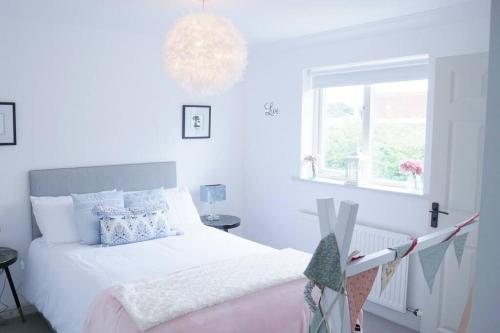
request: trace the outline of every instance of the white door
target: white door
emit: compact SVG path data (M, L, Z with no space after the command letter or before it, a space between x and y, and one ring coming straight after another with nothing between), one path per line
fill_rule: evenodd
M484 139L484 130L486 110L486 90L488 57L485 53L440 58L436 60L434 105L433 116L431 172L431 179L429 188L430 202L438 202L442 211L449 212L448 216L439 214L438 229L455 225L479 210L480 194ZM422 313L421 333L456 333L467 301L469 290L473 283L476 253L477 234L470 234L459 269L452 244L448 250L436 279L433 290Z

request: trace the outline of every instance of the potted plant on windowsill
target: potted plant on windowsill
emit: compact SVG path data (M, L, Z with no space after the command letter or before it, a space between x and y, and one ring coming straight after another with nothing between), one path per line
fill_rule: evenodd
M408 176L407 180L408 182L408 188L417 191L419 188L418 184L417 177L422 175L423 169L420 163L416 161L407 160L407 161L402 162L400 165L400 173L409 175Z

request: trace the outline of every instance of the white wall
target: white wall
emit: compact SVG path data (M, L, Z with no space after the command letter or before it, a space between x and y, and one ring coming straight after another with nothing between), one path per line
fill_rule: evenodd
M288 42L251 47L246 82L225 95L209 99L201 99L184 94L165 76L160 59L162 39L150 36L70 26L17 21L0 16L0 101L15 101L18 114L18 146L0 148L0 245L16 248L24 254L30 240L30 225L27 172L32 169L171 160L178 161L178 184L192 188L196 200L198 186L205 183L220 182L228 184L228 200L220 206L222 211L244 216L241 232L247 237L276 247L291 246L312 252L319 239L317 222L298 213L299 208L315 209L315 197L327 196L360 202L359 220L364 223L416 235L426 232L428 223L428 201L422 198L294 181L291 176L298 176L300 165L300 125L303 68L425 53L434 57L484 51L488 48L487 20L470 13L470 19L455 19L436 25L441 20L431 16L422 17L405 24L392 21ZM181 140L181 104L200 104L207 103L213 106L212 140ZM410 293L410 305L421 305L419 272L413 272L414 286ZM264 117L263 104L272 100L281 108L279 117ZM20 282L19 264L14 269L15 279ZM12 305L10 292L2 299Z
M302 92L302 71L306 68L428 53L432 59L442 56L486 51L488 47L488 19L481 15L463 13L453 18L433 12L433 14L363 26L356 29L253 48L245 84L246 102L244 152L244 216L243 233L248 238L277 247L294 247L312 252L319 239L319 228L316 220L297 213L301 209L315 209L315 198L329 196L342 200L351 200L360 204L358 216L361 223L418 236L428 232L429 219L427 198L299 181L292 178L299 175L300 165L301 102ZM409 306L422 307L424 294L423 279L416 258L412 258L410 277ZM264 117L263 103L273 101L279 107L280 115L276 117Z
M37 24L26 21L13 21L0 17L0 101L16 101L18 124L18 145L10 147L0 147L0 246L12 247L24 254L31 239L30 226L30 208L28 198L28 171L33 169L163 161L177 161L178 185L190 187L196 200L199 185L218 182L228 184L228 200L220 206L223 211L240 215L242 207L241 199L242 165L241 87L237 87L225 95L208 99L202 99L183 94L167 77L161 63L162 39L116 31L90 30L71 26ZM212 140L181 140L181 123L182 105L207 103L212 105ZM15 264L14 269L15 280L20 283L20 264ZM13 304L8 289L3 300Z
M476 265L476 286L474 292L472 319L469 332L497 332L500 325L500 317L497 310L500 303L500 290L498 286L498 276L500 272L500 260L498 248L498 238L500 234L500 217L498 206L500 199L500 130L500 97L499 93L500 89L500 0L492 0L490 52L487 113L483 177L481 211L478 247L478 253Z

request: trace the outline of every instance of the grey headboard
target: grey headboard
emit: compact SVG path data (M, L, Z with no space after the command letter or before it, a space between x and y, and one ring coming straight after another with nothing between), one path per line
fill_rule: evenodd
M30 195L35 196L61 196L68 195L72 193L88 193L116 189L127 191L141 190L159 188L157 187L171 188L177 186L176 169L176 162L160 162L158 163L132 164L88 167L68 168L60 169L34 170L29 172L30 186ZM32 213L32 237L33 239L41 236Z

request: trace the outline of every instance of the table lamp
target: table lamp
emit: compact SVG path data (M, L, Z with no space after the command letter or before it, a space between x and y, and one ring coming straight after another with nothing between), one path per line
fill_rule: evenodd
M200 186L200 201L210 203L210 212L207 217L207 220L212 221L216 221L221 218L215 213L215 202L222 201L226 200L226 186L222 184L214 184L212 185L204 185Z

